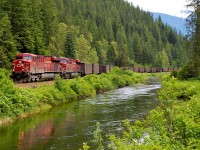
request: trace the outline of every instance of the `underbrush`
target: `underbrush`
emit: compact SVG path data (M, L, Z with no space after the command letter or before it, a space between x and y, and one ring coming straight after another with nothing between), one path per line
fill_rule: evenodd
M113 134L108 136L109 138L109 142L108 149L120 150L124 149L125 150L157 150L186 149L186 150L193 149L200 149L200 82L196 80L190 81L182 81L172 78L168 76L162 79L162 87L159 91L158 95L160 100L160 103L158 107L150 112L150 114L145 120L141 121L136 121L132 126L128 120L123 121L124 126L123 137L118 137Z
M36 112L42 111L44 109L49 108L66 103L71 101L83 99L89 97L94 97L98 93L125 86L140 82L143 82L148 79L149 75L145 74L140 74L122 70L116 67L112 69L110 73L106 74L96 75L89 75L82 78L78 77L73 79L67 80L62 79L57 77L54 85L46 85L32 89L26 88L19 88L15 87L13 82L9 78L9 72L6 70L0 70L0 120L7 118L18 117L23 114L28 113L32 114L36 110Z

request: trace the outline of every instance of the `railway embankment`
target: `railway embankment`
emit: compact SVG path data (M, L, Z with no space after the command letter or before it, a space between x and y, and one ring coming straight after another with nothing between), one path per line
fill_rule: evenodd
M89 97L93 97L97 94L106 91L117 88L138 83L143 83L148 79L151 74L141 74L126 70L122 70L118 68L115 68L111 70L111 72L106 74L96 75L95 74L86 76L82 78L81 77L73 78L75 79L65 80L60 78L56 78L53 84L47 84L39 86L29 87L20 88L14 85L14 84L9 78L9 72L7 71L1 70L0 77L0 125L7 123L10 123L18 119L22 118L48 110L56 106L61 105L64 103L69 103L75 100L80 100Z

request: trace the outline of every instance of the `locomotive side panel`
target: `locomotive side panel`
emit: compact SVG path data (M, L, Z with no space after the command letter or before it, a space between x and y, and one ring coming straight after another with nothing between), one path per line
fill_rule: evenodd
M44 73L44 56L42 56L38 55L34 57L34 62L32 66L31 64L31 68L32 72L36 73L34 74L39 74Z
M54 57L49 56L45 56L44 59L44 72L46 73L50 72L55 73L53 72L57 73L60 72L59 60Z

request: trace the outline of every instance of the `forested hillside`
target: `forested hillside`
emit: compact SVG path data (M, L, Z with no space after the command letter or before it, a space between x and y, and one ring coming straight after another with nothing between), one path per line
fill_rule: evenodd
M187 61L188 53L184 47L184 38L176 33L170 26L163 24L161 19L159 18L155 21L150 13L141 11L138 7L136 8L123 0L0 0L0 65L8 68L10 67L10 63L16 53L21 52L60 56L64 56L72 58L77 58L86 63L92 63L111 64L120 66L137 65L164 67L178 67L183 65Z

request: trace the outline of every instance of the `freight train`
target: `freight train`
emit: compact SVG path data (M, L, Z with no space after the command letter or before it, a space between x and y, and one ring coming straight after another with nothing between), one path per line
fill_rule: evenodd
M16 82L28 82L44 80L54 79L56 75L60 75L63 78L68 79L66 78L71 78L78 75L83 76L91 74L109 73L113 66L111 65L88 64L86 64L82 62L77 59L71 59L63 57L60 58L52 56L37 55L29 53L22 53L16 55L15 59L12 64L12 71L11 78ZM151 68L127 67L123 69L127 69L136 72L145 73L143 72L149 73L162 72L166 72L174 70L175 69L163 68L157 68L153 67Z

